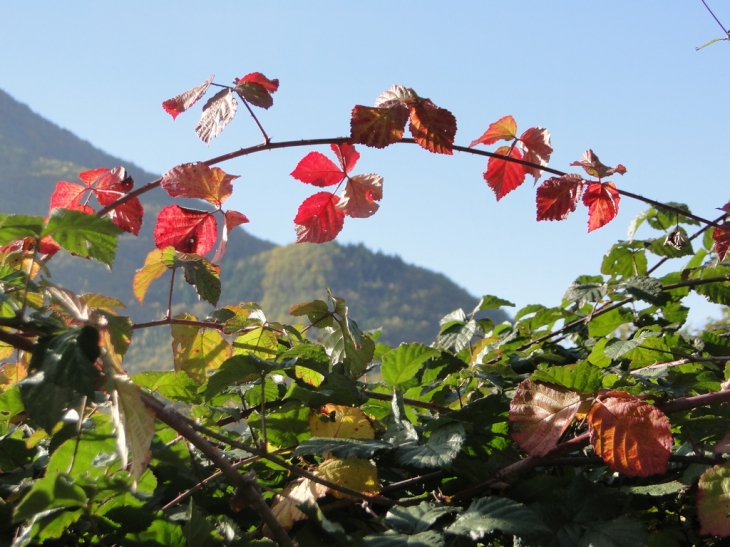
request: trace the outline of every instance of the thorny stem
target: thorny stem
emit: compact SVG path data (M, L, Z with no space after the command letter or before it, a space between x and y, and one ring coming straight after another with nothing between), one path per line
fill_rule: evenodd
M166 314L166 319L169 320L171 319L172 309L172 304L173 294L175 275L175 270L173 267L171 274L170 284L170 288L168 296L168 302Z
M247 100L243 98L243 96L239 93L240 98L254 120L260 131L264 139L264 144L267 144L271 142L271 140L262 126L257 117L251 108Z

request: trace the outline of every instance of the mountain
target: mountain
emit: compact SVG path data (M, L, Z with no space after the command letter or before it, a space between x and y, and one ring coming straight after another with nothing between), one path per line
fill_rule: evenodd
M228 251L221 264L223 289L219 305L255 301L262 306L269 320L293 322L287 311L293 304L326 297L326 289L345 299L361 329L383 328L382 341L392 345L405 341L432 342L438 330L438 319L459 307L471 311L478 300L443 275L403 262L400 258L372 252L361 245L313 244L278 246L255 237L238 228L229 237ZM0 213L46 214L51 195L58 180L77 181L78 172L99 167L124 166L138 186L158 178L135 165L110 155L43 118L0 89L0 187L3 197L0 203ZM121 238L116 262L111 273L102 265L60 253L53 258L51 282L78 292L110 293L127 304L127 311L136 322L162 318L166 305L167 286L164 279L154 282L142 307L133 297L131 283L135 270L141 267L148 252L154 247L152 234L155 214L173 201L164 191L156 190L140 196L146 215L139 237L126 235ZM162 347L169 352L165 337L169 335L136 331L129 358L143 368L159 365ZM193 309L204 316L209 309L199 303L191 288L179 279L175 291L177 308ZM505 321L507 317L502 311L491 314L494 321Z

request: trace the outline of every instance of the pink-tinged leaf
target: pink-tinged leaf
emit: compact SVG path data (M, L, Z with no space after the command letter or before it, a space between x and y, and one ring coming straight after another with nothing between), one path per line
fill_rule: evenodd
M239 79L235 79L236 91L243 99L256 106L266 109L270 108L273 104L273 99L271 95L278 90L279 84L279 79L274 79L270 80L260 73L256 72L247 75Z
M50 210L57 208L79 210L89 214L95 212L92 208L81 203L83 195L87 188L81 185L63 181L59 181L50 199Z
M412 105L410 109L410 124L409 129L415 141L423 148L433 153L451 155L457 127L456 120L451 112L435 105L429 99L423 99Z
M382 93L376 100L374 106L377 107L388 108L400 103L408 105L420 98L412 88L408 88L401 85L395 85L388 90Z
M163 109L175 119L179 114L187 110L204 95L212 82L214 77L212 74L211 77L200 85L193 88L172 98L167 100L162 103Z
M502 199L504 196L518 187L524 182L525 176L525 170L524 165L492 157L488 160L487 170L484 174L484 178L487 182L490 188L494 191L498 201ZM514 147L504 146L496 150L495 153L500 155L512 157L518 159L522 159L522 155L518 149Z
M343 170L347 173L351 172L361 155L355 150L355 146L348 143L343 143L341 144L331 144L331 148L339 160Z
M161 249L170 246L181 252L197 254L201 256L206 254L212 249L217 238L217 223L212 213L199 210L184 208L173 204L162 209L158 216L157 224L154 231L155 245Z
M569 214L575 210L583 189L584 182L580 175L574 174L568 174L561 177L554 177L546 180L537 189L536 201L537 207L537 221L552 220L564 220Z
M337 184L344 179L345 173L335 163L319 152L310 152L300 161L291 173L291 176L305 183L320 187L325 187Z
M201 118L195 128L196 134L207 144L222 131L227 124L232 120L236 113L237 109L237 103L230 89L223 89L215 95L205 104Z
M730 222L723 222L722 224L713 228L712 237L715 243L715 249L718 255L718 261L723 262L730 247Z
M229 210L224 213L225 220L225 224L227 227L229 232L235 227L245 223L249 223L249 219L243 214L237 211Z
M87 186L102 189L115 188L120 191L125 192L129 192L133 187L133 182L132 178L128 176L124 167L118 166L113 168L99 168L82 172L78 176Z
M572 420L581 403L580 395L563 387L536 383L530 380L526 380L519 384L510 405L509 420L511 427L511 436L524 451L531 455L539 457L543 456L555 447L563 433Z
M589 209L588 233L603 226L615 218L619 211L620 196L615 186L612 182L601 183L597 182L590 182L583 195L583 202Z
M217 167L210 167L203 162L193 164L189 163L176 166L162 176L161 183L162 188L166 190L171 197L178 197L200 199L207 201L219 208L233 192L232 181L240 177L228 174Z
M338 197L328 192L320 192L307 198L300 206L294 221L296 225L297 243L305 242L322 243L333 240L342 229L344 222L344 212L337 207L339 201Z
M516 122L511 115L507 115L496 122L492 123L481 137L471 142L469 146L470 148L480 144L490 145L495 143L500 140L512 140L516 138L517 126Z
M629 394L621 392L609 392L607 398L595 402L586 417L590 428L590 439L595 451L606 463L611 470L632 477L643 477L666 472L672 445L671 425L668 419L659 409Z
M337 207L347 215L354 218L366 218L372 216L378 209L380 205L376 202L382 199L383 192L382 188L383 178L376 174L365 174L351 177L348 181L342 193Z
M353 143L358 143L377 148L383 148L391 144L398 142L402 139L406 123L409 117L409 108L396 101L392 106L382 107L367 107L358 105L353 108L351 118L351 139Z
M700 523L700 535L712 535L724 537L730 536L730 464L726 463L708 469L703 473L698 482L697 503L697 513Z
M573 162L569 165L582 167L589 175L596 177L600 179L617 173L622 175L626 173L626 168L620 164L613 168L610 168L601 163L597 155L590 149L585 151L581 159L581 160Z
M550 141L550 134L547 129L540 127L533 127L526 130L519 138L524 154L524 160L543 166L547 166L551 155L553 151ZM534 177L536 182L542 175L542 170L534 167L525 166L526 172Z

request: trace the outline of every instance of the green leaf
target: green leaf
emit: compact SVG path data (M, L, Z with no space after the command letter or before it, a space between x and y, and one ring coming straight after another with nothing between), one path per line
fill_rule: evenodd
M614 338L607 342L604 349L605 356L613 360L617 359L632 350L636 348L648 339L652 337L656 337L658 333L650 331L644 330L630 340L625 340Z
M589 336L595 338L601 338L616 331L617 328L624 324L634 321L634 315L630 309L621 307L609 311L609 312L594 316L588 324Z
M297 317L306 315L312 325L317 328L332 327L333 325L333 317L326 303L321 300L315 300L310 302L298 304L290 308L290 315Z
M118 237L121 231L111 220L73 210L59 209L54 209L42 236L50 236L63 248L73 254L86 258L91 258L110 266L113 262L116 254Z
M535 371L530 379L534 381L540 381L548 383L556 384L581 393L593 393L602 387L602 370L585 361L578 364L556 367L551 367Z
M397 506L393 507L386 515L385 520L388 524L407 534L414 534L426 531L431 526L440 518L445 515L461 511L461 508L435 505L431 503L422 502L417 506L403 507Z
M208 401L229 387L242 383L253 382L260 379L262 375L264 375L282 371L287 365L264 360L253 354L243 354L241 355L235 355L226 360L209 379L204 394L205 401Z
M486 534L497 530L521 537L549 533L550 530L533 511L526 506L507 498L497 497L488 497L475 500L467 510L458 517L454 523L444 530L448 533L465 536L477 541L483 538Z
M379 440L366 439L336 438L314 437L301 443L294 451L294 456L314 454L324 454L330 451L334 457L344 459L352 457L356 457L362 459L370 459L378 450L389 450L394 448L392 444L388 442Z
M276 334L272 332L270 328L262 327L256 327L237 337L233 343L233 355L246 354L252 354L263 359L269 359L273 360L277 357L277 353L279 342Z
M693 287L696 292L706 297L711 302L726 305L730 305L730 281L721 281L697 285ZM699 270L699 276L693 276L694 278L705 279L711 279L730 275L730 269L723 266L719 266L714 268L703 268Z
M72 478L63 473L50 475L36 481L17 507L13 518L14 522L20 522L44 511L57 508L82 507L87 503L87 498L83 489L74 483Z
M143 545L152 547L165 546L181 546L186 545L185 536L180 525L157 517L145 531L138 533L128 533L125 537L139 545Z
M40 237L46 222L44 218L39 216L0 214L0 245L6 245L18 239L29 237L35 238Z
M161 262L168 268L182 268L186 282L195 287L197 294L203 299L215 306L221 294L220 267L212 264L210 261L203 257L192 253L186 253L178 252L173 247L168 247L162 251Z
M458 454L466 438L466 434L463 424L456 422L450 422L434 430L424 445L418 445L408 444L399 446L396 453L397 460L404 465L413 465L420 468L433 467L450 468L451 464Z
M646 485L647 486L629 486L621 487L621 491L629 494L638 495L643 495L655 497L678 494L677 493L688 489L687 485L675 480L663 483Z
M174 365L176 371L184 371L192 378L202 384L206 380L207 369L217 369L230 355L230 348L227 341L218 330L180 324L173 324L171 328ZM195 317L187 314L180 314L174 318L179 319L195 320Z
M446 328L442 328L441 332L438 337L439 344L444 348L457 353L469 345L477 330L477 323L473 320L466 322L457 322L451 325Z
M687 234L684 228L679 228L679 231L686 239L683 245L678 249L672 245L666 243L667 237L662 238L650 239L645 241L646 248L653 254L658 256L672 258L677 258L685 256L690 256L694 254L692 243L688 238Z
M212 525L205 519L194 503L192 498L190 498L186 515L186 521L183 527L183 531L188 547L201 547L212 542L211 533L213 529Z
M296 446L310 437L309 419L309 408L295 401L286 402L282 407L271 412L266 417L266 429L268 441L276 446L285 447ZM262 425L262 420L259 414L255 413L248 419L248 425L261 431Z
M391 531L381 534L372 534L364 537L361 542L362 547L444 547L445 543L442 535L434 531L427 531L412 535L401 534Z
M585 533L578 544L579 547L636 547L646 545L648 534L646 529L640 522L625 516L621 516L616 519L602 522L598 522L588 527Z
M507 300L491 295L484 295L480 300L479 304L475 308L474 312L480 311L488 309L496 309L504 306L513 307L515 306L515 304Z
M649 210L649 214L647 217L647 221L652 228L665 231L672 229L679 223L690 225L699 225L698 221L677 213L668 209L660 207L654 207ZM691 213L690 209L686 204L669 201L666 205Z
M601 267L601 273L615 277L617 276L626 278L638 275L646 275L647 271L647 262L646 255L641 242L622 242L612 246L611 250L604 256Z
M262 391L262 384L260 379L249 389L244 393L244 400L247 406L252 407L260 407L262 402L270 402L279 399L279 384L278 384L269 378L265 378L263 384L263 394Z
M657 305L661 303L661 296L663 288L662 283L656 278L640 276L636 276L628 279L617 286L623 289L635 298L649 303Z
M330 357L330 364L334 366L339 363L344 363L347 371L351 377L358 378L364 373L374 354L375 344L361 332L355 323L345 318L334 323L333 327L327 327L323 329L322 342L326 352Z
M427 347L421 344L415 343L410 344L402 344L397 348L385 354L382 359L381 370L381 374L384 381L391 386L396 387L412 379L428 359L437 357L440 353L437 349Z
M132 379L136 384L149 390L155 392L172 401L190 404L197 404L201 402L201 398L197 391L200 386L183 371L178 372L170 371L165 372L161 371L147 371L133 376Z
M592 302L598 302L602 300L607 293L607 286L600 277L594 277L583 276L584 279L580 278L571 284L563 298L569 303L576 303L579 309L587 303Z

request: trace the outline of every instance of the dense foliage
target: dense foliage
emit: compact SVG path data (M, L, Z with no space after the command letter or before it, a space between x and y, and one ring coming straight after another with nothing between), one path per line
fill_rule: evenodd
M5 361L0 372L0 542L16 545L216 545L317 544L379 546L424 545L658 545L717 544L730 534L728 398L730 329L723 323L697 334L682 330L689 310L682 301L692 290L721 305L730 303L727 206L717 220L702 219L682 204L657 202L622 190L605 178L626 172L624 166L606 167L590 149L575 164L592 178L547 167L552 150L548 130L535 126L520 133L510 115L498 120L468 147L455 146L455 116L409 89L398 85L379 96L374 107L353 108L350 137L275 143L258 124L265 142L203 163L181 165L137 190L123 167L80 172L79 181L57 183L48 217L0 214L0 355ZM457 309L442 318L434 343L383 344L378 331L363 332L342 294L323 293L321 299L291 305L292 325L270 320L259 304L221 302L221 263L230 230L248 219L240 212L222 209L236 179L214 165L232 158L278 148L330 144L330 153L309 152L292 171L293 178L322 189L305 200L294 218L298 240L320 243L334 239L346 218L375 215L382 197L382 177L355 173L359 144L380 148L398 143L416 144L433 153L449 155L454 149L490 157L483 177L498 199L546 171L554 175L537 186L537 220L561 220L582 204L587 207L589 232L615 219L621 198L641 199L652 207L633 221L630 239L612 246L596 274L577 277L559 306L530 305L514 312L514 321L496 324L483 313L513 305L497 296L485 295L474 309ZM207 209L171 204L157 215L153 248L129 282L140 302L168 271L173 272L166 316L147 323L133 323L114 296L73 292L53 284L47 274L58 251L113 265L120 232L139 233L143 217L138 195L161 186L171 197L204 199ZM279 82L254 72L224 87L205 104L196 132L208 143L236 114L239 99L259 124L251 107L271 108ZM126 375L125 358L136 331L165 329L172 335L171 370ZM183 279L215 311L197 317L194 307L173 315L174 278ZM162 104L174 117L192 107L214 83L212 79ZM492 153L473 148L502 140L509 143Z

